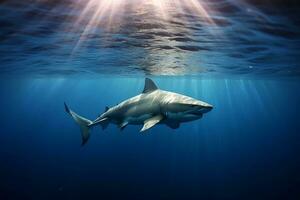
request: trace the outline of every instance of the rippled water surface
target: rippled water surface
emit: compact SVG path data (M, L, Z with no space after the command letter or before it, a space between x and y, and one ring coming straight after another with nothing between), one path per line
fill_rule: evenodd
M99 5L101 1L60 0L50 1L19 1L13 0L0 2L0 73L7 75L15 74L48 75L90 75L107 74L130 75L134 74L175 75L222 75L279 76L299 76L300 36L299 8L296 1L240 1L236 0L190 1L168 1L164 5L156 1L126 1L114 0L112 5ZM169 2L186 2L177 4ZM117 2L122 2L121 7Z

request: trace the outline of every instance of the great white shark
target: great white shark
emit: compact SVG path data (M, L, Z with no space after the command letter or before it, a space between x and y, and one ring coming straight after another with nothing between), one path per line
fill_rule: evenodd
M128 124L143 125L143 126L140 132L146 131L157 124L164 124L173 129L178 129L181 123L196 120L201 118L203 114L212 110L213 106L205 102L180 94L159 89L153 81L149 78L145 78L145 84L142 93L126 100L110 108L106 107L104 112L99 117L92 121L81 116L76 113L69 108L66 103L64 103L66 112L71 115L71 116L80 127L82 138L82 145L84 145L88 140L90 136L90 128L100 124L104 130L110 123L117 124L122 131Z

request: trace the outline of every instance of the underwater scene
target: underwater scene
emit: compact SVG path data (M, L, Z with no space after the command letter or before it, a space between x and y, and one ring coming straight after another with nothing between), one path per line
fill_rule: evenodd
M300 198L300 3L295 0L92 0L1 0L0 5L0 73L0 199L6 200L15 199L33 200L48 199L131 199L194 199L259 200L279 199L296 200Z

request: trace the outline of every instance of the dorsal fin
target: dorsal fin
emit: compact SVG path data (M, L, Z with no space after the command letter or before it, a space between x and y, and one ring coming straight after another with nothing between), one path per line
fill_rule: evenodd
M105 112L109 110L109 109L108 105L107 107L106 105L104 113Z
M144 89L142 93L152 92L153 91L158 89L158 88L153 81L149 78L145 78L145 84Z

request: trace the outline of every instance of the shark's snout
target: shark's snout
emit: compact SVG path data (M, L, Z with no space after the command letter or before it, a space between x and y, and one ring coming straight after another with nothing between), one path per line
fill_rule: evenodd
M207 103L203 102L199 101L201 102L197 102L197 104L191 104L190 106L190 110L187 111L187 113L198 115L202 116L203 114L208 112L212 110L213 108L213 106Z
M209 105L206 105L201 108L200 109L202 113L206 113L212 110L213 108L213 106L208 104Z
M199 103L196 107L197 107L197 111L203 114L208 112L212 110L213 108L213 106L207 103L203 102Z

